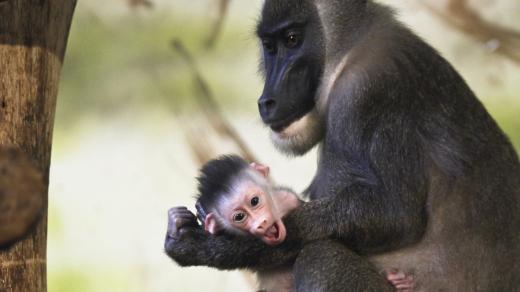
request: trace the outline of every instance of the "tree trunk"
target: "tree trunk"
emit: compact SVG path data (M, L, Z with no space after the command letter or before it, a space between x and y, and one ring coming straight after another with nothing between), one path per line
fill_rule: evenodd
M32 161L19 149L12 147L6 148L0 146L0 249L5 249L28 233L30 227L32 227L42 213L42 206L46 192L46 188L41 174Z
M76 0L0 0L0 145L18 148L30 158L43 177L44 187L40 220L27 236L15 243L7 249L0 251L0 291L46 291L46 244L47 222L47 194L53 125L59 77L71 21Z

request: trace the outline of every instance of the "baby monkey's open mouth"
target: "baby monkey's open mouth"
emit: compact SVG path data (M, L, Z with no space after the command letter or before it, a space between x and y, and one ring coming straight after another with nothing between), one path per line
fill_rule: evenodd
M279 239L280 235L279 231L279 227L277 223L276 222L266 231L265 236L270 239L275 239L275 240Z

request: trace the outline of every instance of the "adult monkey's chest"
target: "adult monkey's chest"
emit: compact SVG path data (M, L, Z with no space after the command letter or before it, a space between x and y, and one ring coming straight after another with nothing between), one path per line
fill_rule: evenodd
M356 149L356 145L353 145L346 141L340 146L335 143L331 143L325 139L319 150L319 156L317 170L312 182L306 192L312 200L321 198L332 197L344 192L343 191L351 185L357 183L364 183L373 184L377 183L374 172L370 167L369 160L363 155L363 151Z

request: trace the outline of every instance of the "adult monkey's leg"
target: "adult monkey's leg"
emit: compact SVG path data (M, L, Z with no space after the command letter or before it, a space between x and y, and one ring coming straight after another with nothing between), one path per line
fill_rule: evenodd
M373 265L364 258L351 251L342 244L334 240L328 239L324 239L311 242L304 246L296 261L293 269L295 285L295 291L299 292L308 291L395 291L394 287L381 275Z

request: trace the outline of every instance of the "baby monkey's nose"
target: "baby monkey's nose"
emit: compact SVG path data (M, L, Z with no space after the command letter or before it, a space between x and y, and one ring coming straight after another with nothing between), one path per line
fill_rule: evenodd
M267 219L262 219L260 220L259 220L254 231L257 233L264 233L266 230L268 226L267 225Z

